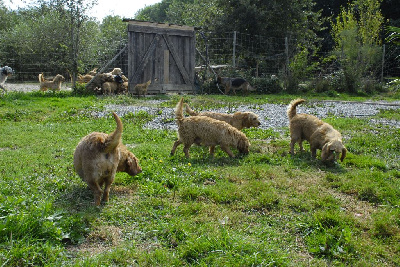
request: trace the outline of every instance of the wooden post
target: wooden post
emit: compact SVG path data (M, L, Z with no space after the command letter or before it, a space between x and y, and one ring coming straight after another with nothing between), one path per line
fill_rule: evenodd
M383 44L382 60L381 75L381 82L383 82L384 78L384 72L385 56L385 44Z
M169 83L169 57L170 55L169 50L164 50L164 83L167 84Z
M286 66L288 76L290 74L289 71L289 50L288 37L285 37L285 48L286 62Z
M233 33L233 52L232 65L234 69L236 64L235 61L236 47L236 43L237 33L235 30Z

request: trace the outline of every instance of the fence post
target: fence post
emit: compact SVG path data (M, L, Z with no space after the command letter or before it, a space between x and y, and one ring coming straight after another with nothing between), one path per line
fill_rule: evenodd
M232 63L234 69L235 67L235 61L236 47L236 43L237 33L235 30L233 33L233 54Z
M286 69L288 76L289 74L289 50L288 37L285 37L285 48L286 64Z
M384 72L385 56L385 44L383 44L382 60L381 75L381 82L383 82L384 76Z

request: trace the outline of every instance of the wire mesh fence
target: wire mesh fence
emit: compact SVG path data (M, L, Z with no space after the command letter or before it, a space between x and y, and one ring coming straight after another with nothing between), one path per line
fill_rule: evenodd
M196 69L210 67L215 67L216 72L222 71L217 67L243 70L249 75L255 77L269 77L286 71L289 63L293 61L293 57L298 51L296 44L296 40L289 38L279 38L245 34L237 32L218 33L214 32L206 32L196 31ZM8 65L12 67L15 71L15 75L9 79L20 82L31 81L37 81L38 73L43 73L47 76L53 76L57 74L62 74L68 79L70 74L68 64L64 59L68 56L59 54L47 55L31 53L20 53L16 52L3 55L0 51L1 66ZM376 67L376 73L380 73L381 78L386 77L400 76L400 68L399 63L400 47L386 45L382 47L382 64ZM121 43L119 47L108 50L104 49L103 55L96 58L86 58L80 62L81 69L85 71L95 68L100 68L105 65L110 63L109 61L117 55L120 49L126 45ZM128 73L128 53L126 52L115 58L110 68L117 67L121 68L124 73ZM315 60L319 60L330 53L319 54ZM327 68L326 72L332 71Z

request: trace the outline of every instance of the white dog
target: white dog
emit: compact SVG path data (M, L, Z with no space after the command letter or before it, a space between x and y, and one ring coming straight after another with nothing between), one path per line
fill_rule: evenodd
M8 77L12 75L13 73L13 71L11 67L5 66L1 68L0 69L0 88L4 90L5 92L4 84Z

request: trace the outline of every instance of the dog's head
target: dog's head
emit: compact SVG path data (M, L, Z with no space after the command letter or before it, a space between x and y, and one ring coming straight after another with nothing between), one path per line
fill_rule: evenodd
M111 73L113 75L122 75L122 70L119 68L114 68Z
M59 74L57 74L54 79L53 81L56 82L64 82L65 80L64 76L63 76Z
M244 154L245 155L249 154L249 151L250 143L247 138L242 138L238 141L237 146L237 148L240 153L240 154Z
M326 143L323 147L321 153L321 157L322 161L328 162L332 162L336 161L339 157L339 155L341 155L340 160L343 161L346 156L347 150L341 141L337 140Z
M125 172L132 176L134 176L142 172L142 170L139 164L139 161L132 152L128 151L126 148L122 148L124 149L121 149L121 157L117 170L119 172Z
M2 74L6 75L7 76L11 76L13 73L13 71L11 67L5 66L2 68L1 69Z
M237 120L241 121L243 128L257 127L261 125L260 121L259 121L258 117L255 113L251 112L235 112L233 116L235 120Z

